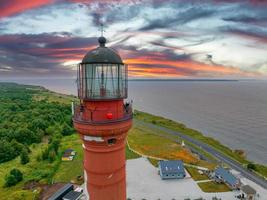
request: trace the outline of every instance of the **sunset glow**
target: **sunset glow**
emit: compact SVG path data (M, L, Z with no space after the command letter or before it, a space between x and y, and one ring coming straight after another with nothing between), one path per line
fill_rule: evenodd
M116 49L122 57L125 63L129 65L129 75L133 78L181 78L185 77L194 78L267 78L267 16L266 12L267 4L262 1L243 1L239 0L233 1L190 1L180 0L176 1L144 0L97 1L71 0L60 1L52 0L38 0L34 1L20 0L0 2L1 13L0 18L0 76L75 76L75 67L89 50L97 47L97 38L100 34L99 27L102 22L105 30L104 34L108 41L107 46Z

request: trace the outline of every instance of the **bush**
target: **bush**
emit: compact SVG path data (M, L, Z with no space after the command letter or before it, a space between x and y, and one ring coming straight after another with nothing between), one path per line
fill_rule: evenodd
M62 129L62 135L65 136L70 135L74 132L73 128L72 128L66 123L64 123Z
M252 170L256 170L256 165L252 163L250 163L247 165L247 169Z
M54 150L53 150L49 152L48 159L51 164L56 158L56 154Z
M1 141L0 142L0 163L10 160L16 157L16 153L12 145L5 140Z
M5 177L5 184L4 186L6 187L10 187L17 184L19 182L23 180L23 175L21 171L17 169L12 169L9 174Z
M20 156L20 163L24 165L28 163L29 161L29 157L28 152L25 148L23 149L22 150Z
M49 149L47 147L42 153L42 160L47 160L48 158L49 153Z

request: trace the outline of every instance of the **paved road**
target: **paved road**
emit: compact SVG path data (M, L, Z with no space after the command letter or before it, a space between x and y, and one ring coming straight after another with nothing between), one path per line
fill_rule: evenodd
M211 154L219 160L227 164L232 168L239 172L245 177L261 186L266 189L267 189L267 181L263 178L253 172L250 171L243 167L241 164L234 160L228 157L222 153L215 149L209 145L188 136L184 134L167 128L149 123L143 121L137 120L135 120L135 123L139 123L139 124L147 126L147 127L163 131L173 135L176 135L183 139L192 143L198 146Z

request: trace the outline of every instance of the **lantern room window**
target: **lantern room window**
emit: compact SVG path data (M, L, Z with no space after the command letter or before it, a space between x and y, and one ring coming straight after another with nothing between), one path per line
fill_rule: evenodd
M127 65L121 64L100 64L98 63L94 64L90 63L90 64L83 63L78 65L78 78L77 82L78 88L78 94L81 99L116 99L127 98Z

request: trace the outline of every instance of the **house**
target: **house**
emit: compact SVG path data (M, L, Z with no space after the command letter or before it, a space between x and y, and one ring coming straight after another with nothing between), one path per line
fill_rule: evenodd
M215 181L219 182L223 182L228 185L231 189L239 189L241 185L241 183L239 179L237 178L227 170L222 167L217 167L219 168L215 169L214 174Z
M257 193L255 189L248 185L243 185L241 186L242 196L244 195L244 198L247 200L254 200L256 197L256 193Z
M81 192L75 191L71 191L65 195L62 199L63 200L79 200L82 196L83 193Z
M72 149L66 149L63 154L62 157L62 161L72 161L74 158L76 154L76 152Z
M74 187L72 184L67 184L65 185L61 188L48 199L49 200L62 200L62 199L65 195L71 191L73 191Z
M169 161L160 161L159 164L159 173L161 177L161 179L183 179L186 175L183 163L181 160L173 160Z

